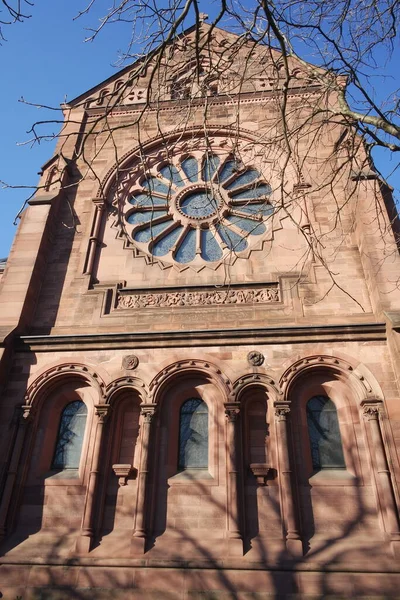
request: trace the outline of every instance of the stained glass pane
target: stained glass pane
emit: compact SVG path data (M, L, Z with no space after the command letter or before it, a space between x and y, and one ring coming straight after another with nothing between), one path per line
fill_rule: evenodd
M156 256L163 256L167 254L172 248L179 237L183 230L183 226L180 226L175 229L169 233L155 244L152 250L152 254Z
M160 205L165 205L168 199L164 198L161 198L141 193L143 194L136 194L128 201L139 208L144 207L148 207Z
M163 177L167 179L176 185L180 187L184 185L184 183L178 170L173 164L168 164L160 169L160 173L161 173Z
M307 406L307 419L312 459L313 467L316 471L323 469L345 469L345 464L340 432L336 408L333 402L326 396L315 396L308 401Z
M208 468L208 407L204 402L198 399L188 399L182 406L180 412L179 443L179 469L198 468Z
M228 221L245 231L253 235L258 235L263 234L266 230L265 225L262 223L241 217L233 216L235 215L231 215L227 217Z
M216 155L210 155L205 158L203 165L203 181L210 181L215 173L220 163L220 158Z
M228 185L227 184L226 189L233 189L255 181L260 176L259 172L253 169L251 169L240 175L232 182Z
M79 468L80 459L83 440L86 422L87 410L86 405L81 401L76 401L67 405L62 412L52 467L55 469L75 469Z
M153 239L161 232L165 229L170 226L172 220L169 220L155 225L151 225L135 233L134 239L139 242L146 243Z
M181 164L182 167L186 175L190 182L197 182L198 178L198 173L199 169L197 160L193 157L188 157L188 158L184 160Z
M244 191L237 192L230 195L234 199L245 198L250 199L261 198L270 195L272 191L270 186L267 184L261 184Z
M219 175L219 179L222 183L224 181L233 175L233 174L238 172L242 166L240 162L236 160L230 160L226 161Z
M161 193L166 195L176 193L168 186L155 177L149 177L142 182L142 187L149 190Z
M185 237L176 253L175 258L178 262L182 263L186 263L191 261L195 259L196 253L196 230L190 229L188 233Z
M139 211L135 212L128 216L127 222L131 224L135 224L145 223L152 220L156 219L159 217L167 215L169 213L165 210L157 210L153 211L149 211L145 212Z
M219 260L222 256L222 250L214 235L211 230L203 230L201 233L201 255L204 260L209 261L214 261Z
M247 247L247 242L244 238L233 231L224 225L218 225L217 228L218 232L223 240L230 249L236 252L244 251Z
M184 198L180 205L182 212L191 217L204 217L212 215L218 209L218 204L211 193L207 191L195 191Z

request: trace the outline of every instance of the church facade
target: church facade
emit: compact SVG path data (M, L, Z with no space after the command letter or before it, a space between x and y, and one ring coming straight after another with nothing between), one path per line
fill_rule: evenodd
M188 31L63 107L65 119L55 154L42 169L38 190L25 209L0 285L1 364L0 431L0 591L3 598L139 598L394 597L398 596L400 545L399 512L400 368L399 345L400 305L397 221L389 189L368 164L362 143L343 120L329 117L337 103L337 88L323 85L327 75L263 46L204 24Z

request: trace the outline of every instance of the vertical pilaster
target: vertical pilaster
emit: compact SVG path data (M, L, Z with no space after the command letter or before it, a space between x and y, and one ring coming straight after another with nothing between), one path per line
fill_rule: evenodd
M104 198L94 198L93 202L95 205L95 211L93 220L92 225L86 257L84 269L84 274L91 274L92 272L94 261L97 246L99 242L99 235L102 218L104 210Z
M367 401L362 403L363 411L363 415L366 420L369 431L372 444L373 464L380 502L382 509L382 516L385 529L390 538L394 541L400 542L399 514L396 504L394 490L381 430L380 413L383 409L381 402L373 401Z
M0 540L6 536L7 532L7 519L11 500L19 465L28 426L28 425L32 420L31 406L25 406L21 408L23 411L18 420L17 425L17 430L10 462L7 473L3 492L0 505Z
M109 405L97 405L95 408L95 414L97 418L94 446L88 483L87 486L80 536L77 542L77 553L89 553L94 534L94 519L95 501L97 496L101 457L101 452L103 444L104 432L104 426L110 409Z
M286 402L274 402L278 447L278 470L281 489L282 506L282 510L286 533L286 544L289 551L296 556L302 555L302 543L299 532L297 522L297 514L292 481L292 473L289 447L288 420L290 412L290 405Z
M156 404L141 404L141 424L140 428L141 432L140 443L141 447L140 462L138 477L136 513L136 520L133 537L137 538L146 538L146 500L148 492L149 460L149 451L151 440L151 425L154 419L156 408Z
M227 422L226 434L227 450L228 493L228 537L232 539L242 539L240 530L239 517L240 519L239 500L240 496L238 492L239 469L238 450L237 444L240 438L238 434L240 413L240 403L225 403L225 411Z

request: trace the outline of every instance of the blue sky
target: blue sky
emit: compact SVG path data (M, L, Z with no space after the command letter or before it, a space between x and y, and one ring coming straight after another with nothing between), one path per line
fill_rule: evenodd
M122 67L118 62L118 51L128 36L128 27L120 24L107 27L99 38L91 43L85 43L84 39L88 34L84 27L92 26L111 3L107 0L96 0L95 8L88 16L74 21L77 11L85 6L85 1L65 2L54 0L50 2L39 2L31 8L32 17L23 23L18 23L3 30L7 40L0 45L0 66L2 77L2 88L0 96L0 179L12 185L32 186L37 182L39 169L53 154L54 142L44 142L39 145L17 145L31 138L27 132L34 121L58 118L58 114L35 108L19 102L21 96L27 101L56 107L66 99L71 99L105 79ZM19 189L13 190L0 188L0 202L2 213L0 224L0 257L7 256L16 230L13 221L30 190ZM397 56L386 69L391 79L386 81L379 79L376 88L384 94L387 86L394 87L396 78L400 80L398 65L400 61L400 53L397 47ZM387 176L397 163L388 153L380 153L377 163L382 172ZM396 174L390 181L396 188L400 188L400 174ZM211 10L205 1L205 10ZM60 126L54 125L55 134Z

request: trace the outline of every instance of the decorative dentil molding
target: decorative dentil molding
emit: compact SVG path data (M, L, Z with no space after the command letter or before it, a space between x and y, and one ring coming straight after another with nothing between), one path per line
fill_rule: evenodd
M38 394L45 386L49 385L58 378L77 375L92 384L98 392L101 400L105 397L106 385L102 378L98 375L94 369L85 365L74 363L66 363L68 364L58 365L49 369L36 378L32 384L30 385L24 398L26 407L27 406L31 405Z
M142 401L146 400L148 394L146 384L139 378L135 376L130 376L126 377L121 377L111 382L107 387L105 391L105 400L107 404L111 403L116 393L123 390L130 390L138 393Z
M262 288L233 289L225 290L189 291L140 293L130 294L122 294L117 291L116 309L119 310L143 308L177 307L180 306L200 306L236 304L268 304L276 302L280 302L280 294L278 284Z
M379 402L381 400L377 396L377 391L372 387L373 375L370 382L368 376L363 373L368 370L360 365L355 367L345 360L334 356L324 355L315 355L308 357L302 358L291 365L283 374L280 379L280 386L283 392L286 394L290 386L300 373L304 373L310 370L315 371L316 368L325 368L335 372L345 374L349 379L356 383L361 396L366 400L372 398Z
M233 394L235 398L239 399L241 395L245 390L246 388L250 388L258 386L262 386L272 393L274 400L281 398L283 394L282 391L276 383L274 379L269 376L265 374L259 373L249 373L242 376L236 380L233 384Z
M210 362L196 359L188 359L186 360L178 361L165 367L162 371L155 376L149 385L149 398L154 400L164 384L170 379L186 373L195 372L203 374L207 377L212 377L215 381L220 383L224 390L226 397L233 398L233 391L231 382L222 372L217 366Z

